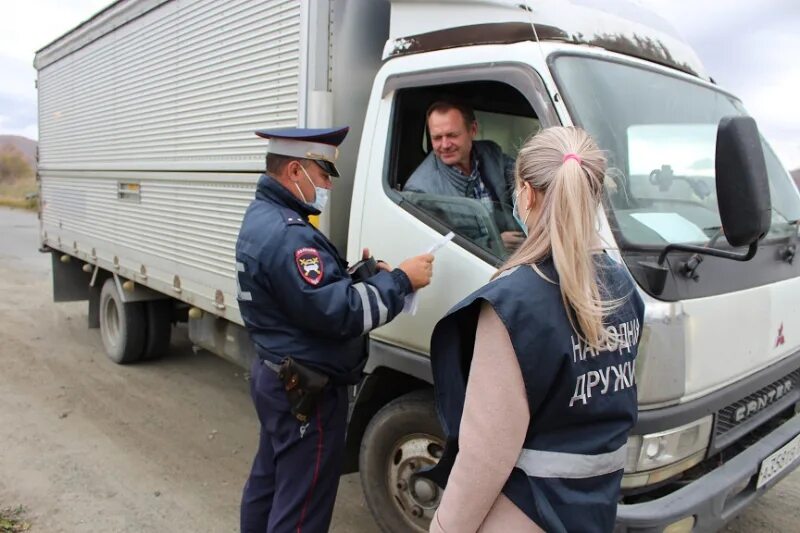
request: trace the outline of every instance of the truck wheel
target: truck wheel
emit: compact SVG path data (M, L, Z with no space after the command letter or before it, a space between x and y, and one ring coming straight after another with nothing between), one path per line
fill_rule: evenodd
M167 354L169 350L172 330L172 300L154 300L146 302L146 340L142 358L145 360L152 360Z
M101 292L100 303L100 327L101 337L108 357L117 364L125 364L137 361L142 355L144 349L146 337L146 323L145 308L142 302L124 303L118 292L114 278L110 278L105 281Z
M432 390L412 392L394 400L382 408L371 420L365 432L360 449L359 466L362 485L367 503L378 525L385 533L418 532L427 532L431 520L440 501L442 490L432 482L418 479L411 483L411 475L422 468L432 466L437 463L444 449L443 433L435 411Z

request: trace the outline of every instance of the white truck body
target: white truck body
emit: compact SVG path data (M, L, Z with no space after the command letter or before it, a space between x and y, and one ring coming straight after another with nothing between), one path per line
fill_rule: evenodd
M392 182L396 129L411 96L439 86L511 87L528 103L539 126L586 124L566 74L556 65L563 56L599 64L624 65L723 99L733 99L711 82L693 51L662 21L632 4L616 2L616 14L596 2L397 0L383 0L238 0L234 1L120 0L37 53L40 123L41 245L53 251L56 300L90 299L90 324L98 295L85 288L111 275L121 289L126 279L136 283L119 292L125 303L166 299L204 311L189 322L194 342L243 364L250 357L236 300L234 247L241 220L263 168L267 144L252 133L260 128L352 126L338 165L343 175L319 224L352 261L364 246L391 264L427 249L445 230L405 204L398 182ZM626 215L608 203L600 210L601 234L613 258L626 263L638 281L647 305L643 342L637 366L641 421L631 441L632 463L622 487L630 490L620 506L620 531L682 523L704 530L719 527L781 476L751 490L746 487L767 454L744 448L732 459L742 463L734 475L712 471L714 485L688 484L708 498L688 507L677 485L664 496L648 496L647 490L688 474L704 480L692 467L733 448L745 434L759 431L793 408L800 379L800 271L782 256L797 237L795 226L766 242L758 259L766 274L751 283L746 271L708 260L698 292L676 272L663 298L646 287L636 261L654 251L624 243L617 219ZM402 316L372 333L373 351L366 370L376 377L384 371L415 389L431 380L426 355L433 324L455 303L487 281L499 263L458 238L437 253L434 283L421 293L419 314ZM636 467L649 442L667 443L689 431L701 446L649 470ZM784 169L771 167L772 194L794 210L800 198ZM765 437L772 452L800 431L800 422L793 418ZM67 255L93 275L63 272L56 259ZM352 432L359 440L369 419L382 405L374 404ZM494 139L510 128L493 128L481 133ZM407 525L423 530L416 514ZM525 137L514 137L503 145L514 147ZM725 506L741 493L733 512ZM798 463L793 456L782 476Z

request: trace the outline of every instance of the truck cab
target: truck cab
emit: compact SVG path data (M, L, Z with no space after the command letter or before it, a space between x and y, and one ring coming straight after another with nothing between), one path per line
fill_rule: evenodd
M351 467L355 467L355 445L360 444L360 467L367 501L385 531L425 530L441 494L436 487L412 473L437 461L443 449L431 403L427 348L434 323L457 301L486 282L508 255L489 209L476 200L404 191L405 182L431 149L424 112L437 98L455 98L474 107L479 126L478 139L494 141L512 159L525 139L543 127L577 125L590 132L610 159L599 229L608 253L628 268L646 302L646 322L636 370L641 417L630 438L618 518L619 531L715 530L797 464L795 453L778 468L767 459L800 433L800 418L794 417L800 374L800 337L790 340L786 333L800 328L797 307L800 271L793 261L800 207L799 192L767 143L762 141L772 203L771 224L754 258L745 262L680 250L668 252L659 278L652 269L667 246L709 247L735 252L722 231L715 176L717 126L725 117L746 115L742 102L713 83L692 51L666 28L588 8L534 6L501 2L452 3L392 2L391 34L384 51L385 62L375 78L364 125L351 203L347 256L354 257L364 245L391 263L421 252L448 231L456 232L455 241L437 253L435 282L420 295L420 313L401 317L372 334L368 375L356 392L351 429Z

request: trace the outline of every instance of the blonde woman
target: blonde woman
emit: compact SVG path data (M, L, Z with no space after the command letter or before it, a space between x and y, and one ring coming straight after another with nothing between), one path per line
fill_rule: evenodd
M528 234L524 243L487 285L458 304L435 328L431 348L437 406L447 437L447 448L438 473L450 471L447 486L431 526L433 532L607 532L613 529L625 457L627 436L638 415L634 368L645 307L626 271L604 253L597 231L597 216L606 168L605 157L585 130L555 126L530 138L518 153L515 214Z

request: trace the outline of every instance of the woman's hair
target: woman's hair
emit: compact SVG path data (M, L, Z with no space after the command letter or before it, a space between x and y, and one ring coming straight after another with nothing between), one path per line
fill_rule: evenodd
M592 248L599 242L597 231L597 210L601 195L606 168L606 158L594 141L583 129L572 127L553 127L544 130L528 139L519 151L516 163L516 187L518 192L525 182L535 190L544 194L540 215L531 229L528 238L495 275L520 265L531 265L541 274L536 265L551 255L558 275L561 294L571 325L584 340L594 348L604 348L617 342L604 327L603 318L619 305L620 301L604 301L601 295ZM519 212L520 217L525 218L527 213Z

